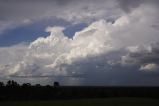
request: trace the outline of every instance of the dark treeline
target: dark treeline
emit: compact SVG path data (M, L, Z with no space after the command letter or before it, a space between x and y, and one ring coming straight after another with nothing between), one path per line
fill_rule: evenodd
M58 100L71 99L92 98L98 98L117 97L144 97L155 98L159 98L159 87L119 87L93 86L60 86L58 82L54 82L54 85L52 86L49 85L45 86L41 86L40 84L32 85L29 83L25 83L21 85L14 81L9 81L5 84L1 82L0 83L0 100L55 100L60 99Z

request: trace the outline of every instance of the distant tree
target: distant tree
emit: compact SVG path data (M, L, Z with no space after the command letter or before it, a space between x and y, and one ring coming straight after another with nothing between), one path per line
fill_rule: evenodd
M35 87L41 87L41 85L40 84L36 84Z
M52 87L50 85L46 85L47 89L48 88Z
M4 83L2 82L0 82L0 87L3 87L4 85Z
M7 86L11 86L11 80L9 80L6 85Z
M24 83L23 82L22 87L31 87L31 84L29 83Z
M12 80L9 80L6 85L6 86L15 87L19 86L20 85L16 82Z
M56 87L60 86L59 82L54 82L54 87Z

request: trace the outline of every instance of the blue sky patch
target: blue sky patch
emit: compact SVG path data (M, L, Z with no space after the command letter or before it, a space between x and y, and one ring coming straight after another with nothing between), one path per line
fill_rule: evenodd
M76 24L72 25L71 23L61 20L57 19L50 19L48 20L41 20L40 22L38 21L31 24L30 25L20 26L13 29L7 30L0 36L0 46L11 46L19 43L26 42L31 42L35 40L39 37L46 37L50 34L47 32L45 32L46 27L51 26L63 26L67 28L64 30L64 34L70 38L72 38L76 32L81 30L87 26L87 24L83 23Z
M48 20L43 20L37 21L29 25L21 26L17 27L13 29L7 30L3 33L2 34L0 37L0 46L9 46L17 44L23 42L31 42L38 38L39 37L45 37L49 35L49 33L47 32L45 32L46 27L51 26L65 26L70 25L70 23L59 19L50 19Z

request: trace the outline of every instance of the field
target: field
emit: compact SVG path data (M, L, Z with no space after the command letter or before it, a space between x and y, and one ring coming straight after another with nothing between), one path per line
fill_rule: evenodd
M92 99L76 100L66 100L50 101L20 101L22 102L17 101L13 101L7 102L8 101L2 102L0 102L0 106L159 106L159 101L156 99L140 98L109 98L105 99Z

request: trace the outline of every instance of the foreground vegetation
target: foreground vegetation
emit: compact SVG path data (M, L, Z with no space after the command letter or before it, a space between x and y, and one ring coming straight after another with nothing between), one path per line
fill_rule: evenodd
M48 86L41 86L40 84L32 85L28 83L23 84L21 85L14 81L8 81L6 84L2 83L0 83L0 101L6 103L5 101L54 101L61 100L59 101L66 100L73 100L85 99L104 98L108 98L101 101L102 104L106 99L106 103L108 102L109 98L118 98L125 97L144 98L148 98L159 99L159 87L123 87L115 86L117 87L97 86L59 86L61 85L57 82L53 83L55 84L51 86L47 85ZM85 102L87 103L91 103L96 101L92 100L94 101L90 100L88 101ZM78 101L76 102L72 102L78 104ZM79 102L79 103L83 103L84 102ZM35 103L37 102L32 102ZM55 103L57 102L52 102ZM59 102L62 103L64 102Z
M91 99L75 100L67 100L45 101L19 101L21 102L17 101L8 101L10 102L6 101L0 102L0 106L159 106L159 101L156 99L140 98L108 98L106 99Z

